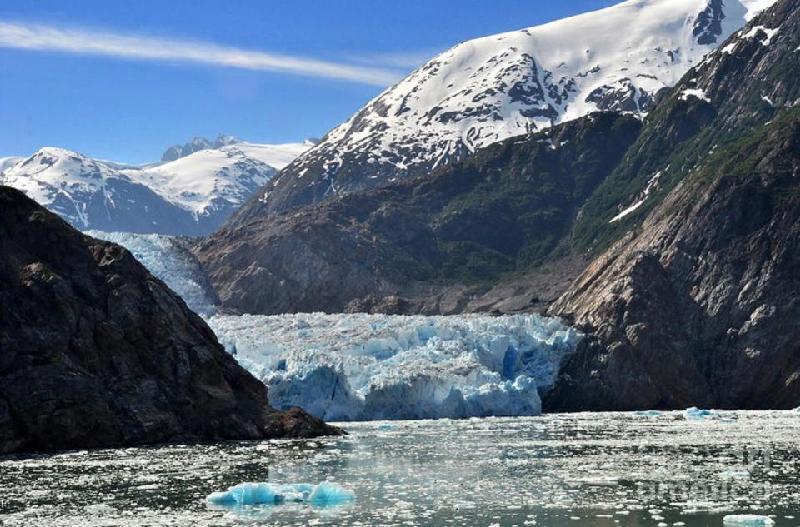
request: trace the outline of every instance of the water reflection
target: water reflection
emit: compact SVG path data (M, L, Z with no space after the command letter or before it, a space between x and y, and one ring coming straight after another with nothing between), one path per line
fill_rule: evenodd
M797 525L800 476L796 436L800 414L793 412L728 412L725 419L694 421L677 412L660 415L586 414L509 419L346 424L348 437L298 442L284 441L121 449L0 460L0 522L4 525L107 526L112 525L199 526L268 524L273 525L428 525L665 526L681 522L688 527L721 526L724 514L771 514L777 525ZM223 508L207 505L206 495L247 481L285 483L332 481L355 492L356 501L340 507L324 508L301 504Z

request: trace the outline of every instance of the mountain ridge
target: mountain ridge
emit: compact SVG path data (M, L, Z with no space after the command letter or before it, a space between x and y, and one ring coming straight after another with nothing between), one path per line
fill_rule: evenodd
M368 103L350 119L327 134L320 143L293 162L231 218L230 225L241 225L251 219L316 202L337 194L381 186L398 178L411 177L465 157L477 148L601 110L646 114L659 90L671 85L726 37L744 25L748 16L769 2L705 0L628 0L612 7L536 27L476 39L457 45L435 58ZM617 28L626 26L626 33L621 36Z
M268 406L266 386L244 370L221 346L211 329L178 297L122 247L85 236L17 190L0 185L0 380L0 453L41 452L69 449L113 447L158 443L313 436L340 432L297 409L283 414Z
M683 80L646 124L642 135L622 164L603 184L626 190L622 193L600 189L595 227L586 223L586 231L598 234L579 239L602 250L573 286L551 306L549 313L569 319L589 335L585 347L566 364L554 391L544 401L551 411L606 409L672 408L691 405L731 408L795 408L800 398L800 351L797 347L800 285L797 273L800 238L800 75L800 0L782 0L757 17ZM614 227L601 228L614 213L613 203L625 195L636 195L656 170L662 174L644 204ZM680 122L693 123L682 129Z
M290 143L283 145L264 145L238 141L226 141L217 148L204 148L167 162L146 165L139 167L95 159L59 147L45 147L26 158L3 158L0 162L0 183L20 189L79 228L86 230L91 229L177 235L202 235L210 233L223 223L236 208L243 203L295 157L310 147L311 143Z

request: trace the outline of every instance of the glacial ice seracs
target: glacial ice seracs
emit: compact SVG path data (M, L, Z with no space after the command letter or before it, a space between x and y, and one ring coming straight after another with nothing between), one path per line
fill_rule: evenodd
M535 415L541 412L540 391L552 386L561 361L575 346L581 337L577 331L561 324L558 320L532 315L496 317L472 315L441 317L410 316L297 314L274 316L213 316L208 321L220 340L242 365L268 385L270 404L278 408L300 406L316 416L333 421L395 419L416 419Z

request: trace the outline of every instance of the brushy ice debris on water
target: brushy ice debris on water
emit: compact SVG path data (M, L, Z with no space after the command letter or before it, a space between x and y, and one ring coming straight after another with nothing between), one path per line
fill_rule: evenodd
M109 241L125 247L151 272L181 297L191 309L202 315L211 316L215 311L216 296L205 274L196 258L190 251L183 238L156 234L140 234L120 232L86 231L86 234L99 239Z
M319 417L329 420L419 419L533 415L541 413L540 390L552 387L562 359L574 349L582 335L555 319L531 315L495 317L473 315L438 317L415 316L298 314L274 316L213 316L208 321L220 340L242 365L268 385L270 404L282 409L299 406Z
M725 527L764 527L775 526L775 521L767 516L757 515L728 515L723 518L723 523Z
M642 411L635 411L634 414L635 416L644 417L659 417L663 415L664 414L660 411L656 410L646 410Z
M273 505L288 503L306 503L313 506L322 507L340 505L352 501L355 497L354 493L334 483L324 482L314 485L305 483L293 484L251 483L242 483L234 486L223 492L215 492L209 495L206 499L209 504L220 506Z

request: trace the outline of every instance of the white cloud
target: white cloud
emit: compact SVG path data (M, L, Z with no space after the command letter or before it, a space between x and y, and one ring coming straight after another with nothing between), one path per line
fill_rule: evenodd
M402 69L406 71L418 68L428 62L431 58L440 54L444 50L440 49L432 49L427 51L411 52L360 54L353 54L347 57L347 59L358 64L397 68Z
M236 68L289 73L309 76L330 78L379 86L387 86L397 81L402 76L399 72L383 67L369 67L224 46L207 42L174 39L130 34L121 34L76 28L59 28L48 25L0 21L0 47L33 50L53 51L69 53L99 55L141 60L190 62Z

